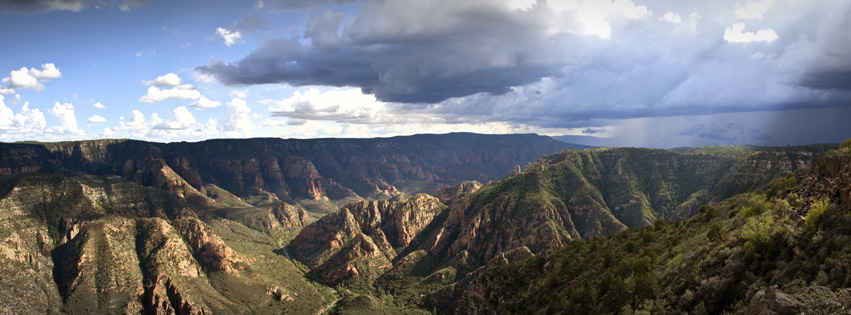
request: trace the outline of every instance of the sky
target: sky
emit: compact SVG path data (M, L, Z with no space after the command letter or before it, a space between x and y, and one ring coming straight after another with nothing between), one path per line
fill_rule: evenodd
M851 135L851 0L728 0L704 1L642 0L312 0L195 1L121 0L0 0L0 141L54 141L111 138L126 138L161 142L196 141L213 138L277 137L285 138L372 137L451 132L504 133L536 133L587 145L657 147L661 148L726 144L783 145L840 142Z

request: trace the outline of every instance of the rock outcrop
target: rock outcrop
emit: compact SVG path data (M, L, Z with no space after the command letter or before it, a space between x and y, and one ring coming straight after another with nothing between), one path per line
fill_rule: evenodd
M807 206L818 200L827 200L834 204L844 208L851 206L851 155L839 153L829 153L816 159L812 162L812 166L807 172L799 173L797 179L800 184L784 193L787 194L794 194L804 202L800 203L796 210L796 214L805 216L808 210Z
M276 220L280 223L283 228L303 227L308 224L309 220L308 215L304 209L300 209L296 210L291 206L287 204L281 204L270 209Z
M477 191L486 186L476 181L465 181L455 185L444 187L436 191L433 196L439 199L443 203L448 205L454 201L459 200L471 195Z
M800 314L801 310L801 302L793 296L781 292L776 285L758 291L753 297L747 309L746 315L793 315Z
M337 212L324 217L304 228L287 246L287 251L295 258L303 262L328 283L337 283L359 275L368 274L374 279L382 271L391 267L390 261L395 258L399 249L409 246L418 234L429 225L432 221L445 207L437 198L424 194L418 194L404 202L372 201L353 202L343 207Z
M63 299L53 279L52 271L54 267L50 252L50 245L52 241L48 229L38 224L35 220L20 216L10 218L4 208L0 205L0 275L0 313L6 314L23 313L59 313L63 306Z
M244 262L244 258L240 257L229 247L223 242L221 238L214 234L207 225L195 218L174 220L173 224L182 235L184 239L190 247L198 261L212 271L222 271L230 273L236 273L240 267L238 264Z

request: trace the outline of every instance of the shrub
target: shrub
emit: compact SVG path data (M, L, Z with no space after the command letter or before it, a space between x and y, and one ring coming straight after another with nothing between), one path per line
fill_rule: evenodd
M770 245L773 232L774 219L769 216L760 216L749 219L743 227L742 230L742 237L746 240L745 247L746 254L757 252L767 249Z
M771 182L768 186L768 189L766 193L767 197L770 199L776 196L787 189L793 187L797 184L797 179L794 174L790 172L785 177L776 179Z
M790 205L794 207L796 207L802 203L803 202L803 198L799 197L796 193L791 193L787 195L787 200L789 200Z
M699 208L699 213L703 214L704 216L704 221L707 222L712 219L715 215L715 213L714 208L710 207L706 205L701 205Z
M741 213L744 218L746 218L757 215L761 214L767 210L770 204L766 200L764 195L759 194L755 194L748 199L749 205L742 208Z
M789 202L784 199L780 199L775 202L773 209L774 214L779 215L787 215L791 212L792 208L792 207L789 203Z
M848 139L844 141L839 145L840 149L851 149L851 139Z
M817 230L819 225L821 222L823 217L826 212L832 209L832 205L826 199L822 199L812 203L808 212L805 218L805 224L813 230Z
M655 240L655 234L651 231L648 229L643 229L640 233L641 238L643 243L646 244L650 243Z
M634 252L637 248L637 246L635 242L631 240L629 240L625 245L625 249L626 251L631 253Z

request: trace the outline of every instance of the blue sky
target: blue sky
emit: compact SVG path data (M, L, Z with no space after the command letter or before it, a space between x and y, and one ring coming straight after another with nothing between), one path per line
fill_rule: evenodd
M154 1L136 0L0 0L0 26L4 31L0 62L0 141L128 138L167 142L233 137L369 137L464 131L486 133L536 133L557 136L568 135L571 141L593 145L670 147L727 144L780 145L842 141L851 134L851 34L851 1L725 0L708 3L664 0L462 1L418 0L379 1L375 0Z

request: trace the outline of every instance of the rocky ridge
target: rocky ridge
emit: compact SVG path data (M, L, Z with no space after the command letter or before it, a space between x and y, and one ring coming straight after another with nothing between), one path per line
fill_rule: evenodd
M333 284L364 274L368 271L367 280L374 280L383 271L392 267L391 261L397 257L397 250L407 247L422 230L426 228L445 207L437 198L424 194L419 194L403 202L375 201L365 201L349 203L337 212L324 217L304 228L286 247L292 257L305 263L314 274L320 275L326 283Z

